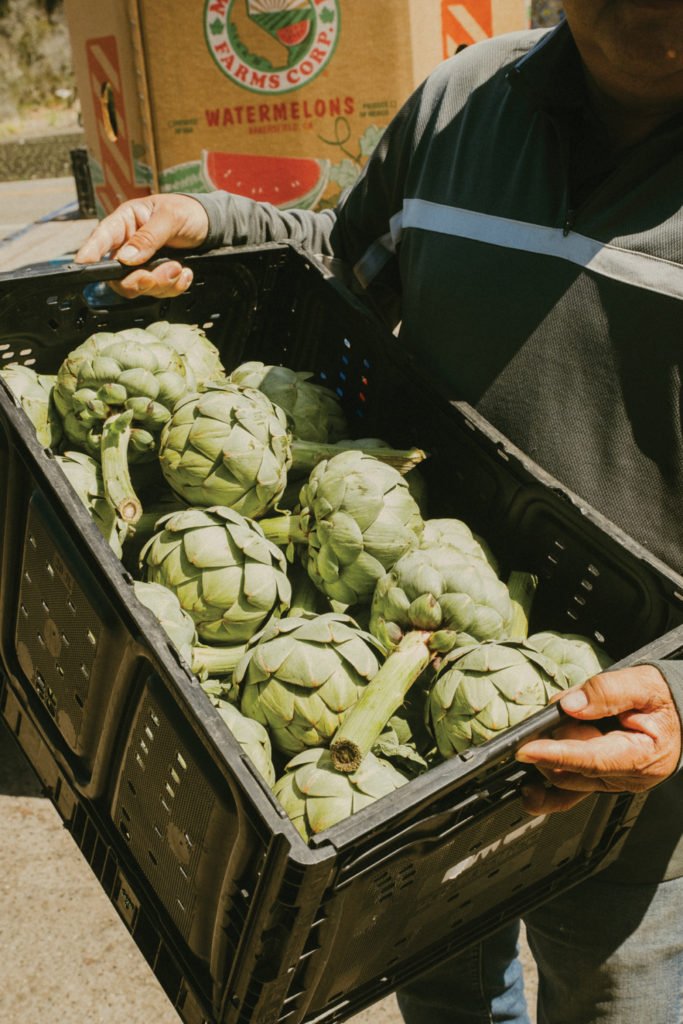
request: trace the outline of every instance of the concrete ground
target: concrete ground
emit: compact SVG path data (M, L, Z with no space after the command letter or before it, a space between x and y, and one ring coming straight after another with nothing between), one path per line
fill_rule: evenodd
M120 919L48 800L42 797L36 778L7 729L0 723L0 862L3 868L0 889L0 1019L8 1024L41 1024L56 1016L62 1024L179 1024L175 1012ZM0 183L0 273L76 251L95 223L78 219L74 182L66 178L37 181ZM400 1024L402 1019L392 996L353 1018L351 1024ZM530 1002L535 1001L536 973L526 944L523 953Z
M96 222L79 218L75 186L72 178L50 178L32 181L0 182L0 273L75 251L85 239Z

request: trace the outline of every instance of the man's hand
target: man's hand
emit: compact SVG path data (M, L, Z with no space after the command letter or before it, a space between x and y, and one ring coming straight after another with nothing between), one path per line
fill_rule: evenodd
M546 784L529 782L523 786L524 806L529 814L543 814L570 809L591 792L640 792L648 790L666 779L676 770L681 755L681 724L669 687L660 672L652 666L646 665L600 674L567 692L560 699L561 706L574 719L557 728L552 739L536 739L523 744L517 752L517 761L535 766L547 780ZM599 719L613 718L616 727L603 732L599 727Z
M138 266L152 258L156 252L164 246L182 249L196 248L204 242L208 233L208 217L202 205L190 196L171 194L161 194L127 201L100 222L76 255L75 260L80 263L94 263L109 254L124 264ZM152 271L138 270L110 286L124 297L133 298L143 294L161 298L174 297L186 291L192 280L192 271L175 261L169 261Z

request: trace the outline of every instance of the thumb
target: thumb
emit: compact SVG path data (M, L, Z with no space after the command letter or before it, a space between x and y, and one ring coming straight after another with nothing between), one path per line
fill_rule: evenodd
M177 234L175 219L168 210L158 208L153 210L148 220L137 229L119 250L114 253L114 257L124 264L136 266L149 260Z
M598 674L592 677L578 687L573 688L560 697L562 709L576 719L591 720L618 716L632 710L645 711L654 711L671 702L671 694L667 684L659 671L651 665L642 665L637 667Z

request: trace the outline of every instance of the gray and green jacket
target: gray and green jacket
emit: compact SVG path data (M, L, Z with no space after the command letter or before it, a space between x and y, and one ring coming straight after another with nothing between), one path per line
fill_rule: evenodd
M566 22L551 31L517 33L478 44L440 65L392 122L356 186L334 212L283 211L219 192L200 198L211 220L208 245L293 239L315 252L342 258L392 326L401 321L400 341L453 397L469 402L533 459L678 572L683 572L683 450L681 374L683 342L683 114L615 160L589 111L581 64ZM683 874L683 774L655 790L613 875L643 881ZM683 661L660 664L683 713Z

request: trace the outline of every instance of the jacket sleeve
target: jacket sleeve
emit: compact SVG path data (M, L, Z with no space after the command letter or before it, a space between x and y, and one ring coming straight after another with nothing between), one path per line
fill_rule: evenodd
M416 142L415 135L422 90L418 90L390 124L356 183L347 193L334 211L280 210L275 206L225 192L193 195L204 207L209 217L209 233L203 248L271 242L294 241L313 254L333 257L343 262L351 274L356 290L365 294L393 328L400 318L400 282L391 230L392 218L402 210L405 178Z
M683 660L671 659L673 660L663 660L648 662L658 669L664 678L670 688L679 718L681 722L682 734L683 732ZM682 749L677 771L680 772L683 767L683 747Z

